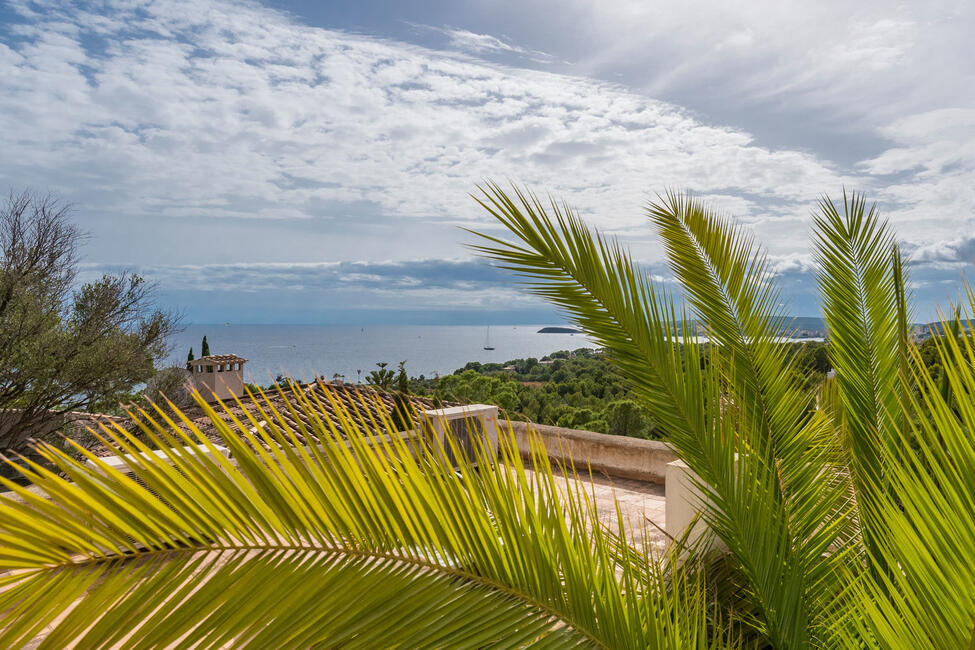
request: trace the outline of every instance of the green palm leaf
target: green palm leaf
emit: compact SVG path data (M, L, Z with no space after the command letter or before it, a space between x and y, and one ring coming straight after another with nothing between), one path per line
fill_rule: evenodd
M970 647L975 641L975 516L975 441L971 434L975 426L975 346L970 336L951 335L935 340L938 357L951 393L947 397L925 368L916 347L909 345L910 377L920 389L906 396L899 415L910 425L894 430L882 447L887 471L880 477L869 477L877 518L886 522L874 532L876 562L889 569L884 574L863 576L855 584L855 597L862 605L862 615L853 621L847 636L873 637L888 647ZM969 309L975 311L975 297L969 289ZM953 332L950 323L943 323L944 331Z
M782 336L786 333L787 321L764 253L745 230L732 224L689 196L671 193L649 206L648 211L661 236L673 271L710 341L721 347L732 366L729 375L735 379L738 397L761 411L763 425L769 434L780 439L779 445L788 445L794 440L802 424L801 415L812 397L802 393Z
M592 499L570 478L558 480L536 440L530 470L520 459L511 432L502 433L499 458L481 453L452 470L444 464L444 450L424 437L396 435L388 421L368 423L328 397L337 416L331 419L316 393L293 386L277 395L288 410L301 411L313 425L295 431L267 396L249 396L244 422L205 406L232 456L180 453L186 445L214 445L181 414L181 427L163 412L138 414L143 437L170 457L165 463L137 436L117 427L96 434L120 456L145 487L78 447L76 451L100 466L94 470L52 446L38 449L64 476L24 459L17 465L39 493L4 482L19 498L0 496L0 571L10 571L0 577L0 645L11 647L43 634L43 648L76 643L84 647L226 646L491 647L708 647L716 637L699 584L678 574L669 580L639 553L619 553L625 533L600 527Z
M496 184L488 184L478 201L518 238L517 244L486 235L473 249L530 279L529 290L552 301L610 352L623 374L665 427L668 438L698 477L711 505L704 516L735 557L745 580L742 594L761 615L753 624L778 645L796 647L807 644L835 593L825 588L832 564L847 562L845 554L824 555L824 550L844 533L849 505L843 488L824 493L822 484L843 480L828 464L830 431L824 418L803 419L810 396L803 395L779 340L783 328L774 288L768 280L764 258L748 237L689 199L673 195L650 211L662 234L671 263L697 316L717 345L709 349L709 371L702 371L690 321L682 314L679 320L670 297L640 271L621 247L587 228L569 209L553 202L548 212L536 198L515 188L511 198Z
M470 248L524 277L529 290L552 302L610 353L634 391L644 399L668 435L705 436L708 430L704 375L700 372L698 348L686 315L678 311L669 294L636 267L625 249L590 229L566 207L551 202L551 217L538 199L515 188L511 199L497 184L488 184L475 200L518 238L518 244L475 232L484 243Z
M716 502L727 518L716 522L718 534L736 519L740 529L735 544L741 548L741 559L751 552L753 585L764 583L763 607L788 621L776 635L791 646L802 645L823 618L836 594L826 587L834 564L848 561L843 554L823 554L838 538L851 536L849 491L843 473L837 470L833 431L827 418L805 416L813 396L804 393L785 340L787 321L764 251L754 244L752 235L688 196L671 193L649 206L650 215L662 238L673 271L706 334L719 351L715 356L726 359L725 399L737 405L735 411L741 418L733 434L721 438L736 442L723 450L714 450L715 457L737 457L735 472L724 475L725 487L717 492L736 496L734 503L718 493ZM776 565L791 568L769 573L765 568ZM768 546L762 550L754 541L766 539ZM754 517L750 528L739 526Z
M899 439L904 420L901 408L909 379L906 373L909 310L905 293L902 261L891 230L874 205L868 209L863 195L843 193L842 212L828 197L822 200L815 220L817 260L821 267L819 283L830 342L829 352L840 397L837 402L839 419L837 429L856 488L859 520L867 549L875 551L874 534L887 526L885 516L872 508L886 487L887 462L883 454L890 441Z

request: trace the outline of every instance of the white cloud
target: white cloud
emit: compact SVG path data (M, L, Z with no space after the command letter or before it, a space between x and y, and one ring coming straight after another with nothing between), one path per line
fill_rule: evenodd
M637 257L659 262L659 250L642 240L649 229L642 209L654 192L683 187L742 219L781 261L782 272L807 273L809 212L818 196L847 185L877 196L902 237L933 251L975 224L975 116L971 63L947 56L969 35L967 12L952 22L948 10L864 5L851 16L831 4L675 5L656 10L641 2L566 3L557 20L576 23L583 48L574 71L583 75L636 67L647 71L640 91L601 81L480 61L474 56L550 60L526 40L440 27L455 54L391 40L311 27L254 3L171 0L68 4L51 1L12 4L23 20L0 28L0 177L12 185L60 191L90 219L99 242L97 263L136 259L148 266L186 269L162 274L177 287L210 276L235 285L232 271L185 271L202 262L313 262L376 258L448 257L460 253L454 224L490 224L467 195L484 178L516 180L565 198L589 220L638 244ZM830 152L759 146L750 132L707 123L697 114L647 95L676 96L704 86L731 100L794 102L832 124L848 118L852 130L871 131L893 143L852 170L830 162ZM311 290L315 273L332 278L322 266L299 276L270 267L239 276L266 287ZM433 302L438 288L403 278L404 287ZM348 287L389 276L372 270L345 275ZM526 6L526 21L546 4Z
M691 3L671 1L648 3L637 0L607 0L603 2L540 0L536 2L499 2L495 11L512 20L519 18L529 24L548 17L544 38L530 39L524 32L518 35L525 42L543 42L564 58L571 50L578 67L587 74L605 76L615 73L659 96L690 98L709 95L726 103L770 101L793 110L798 104L821 110L809 119L835 122L855 120L867 128L906 115L975 99L972 65L966 54L975 15L970 5L946 0L917 3L892 3L881 0L867 0L852 5L841 0L828 0L812 3L801 0L756 0L742 4L708 0Z
M367 310L430 310L434 311L473 310L500 312L552 312L540 300L521 290L509 276L479 259L428 259L391 262L293 263L264 263L149 265L125 268L117 265L88 263L81 267L80 281L93 281L106 273L135 272L154 284L157 291L179 309L189 306L192 314L214 318L212 306L237 303L237 309L254 309L254 305L273 305L263 317L280 322L314 322L314 315L328 314L330 318L344 312ZM277 307L293 304L291 315L282 321L278 319Z
M914 115L895 121L884 132L895 142L894 146L861 165L867 172L890 179L879 192L879 198L895 206L891 218L900 235L922 249L931 250L951 245L961 233L975 232L975 108L946 108Z
M748 193L785 206L838 186L845 178L830 165L806 153L755 147L747 133L701 123L677 108L607 84L579 78L481 63L390 41L307 27L259 6L169 1L116 5L105 15L57 4L18 29L19 37L9 40L0 87L1 176L13 182L61 190L86 209L144 220L209 217L301 219L320 216L322 207L366 201L388 218L431 217L455 220L485 220L467 194L480 179L509 177L564 196L597 222L613 229L641 224L647 191L680 186L707 194Z
M87 263L81 265L81 281L91 281L105 274L133 271L171 291L185 290L219 292L256 291L300 292L307 289L367 292L377 290L416 293L431 290L459 290L494 291L511 289L511 278L479 257L453 259L422 259L391 261L314 262L251 262L216 264L145 265L130 267L115 264Z
M541 51L529 49L512 44L506 40L492 35L473 32L468 30L410 23L414 27L424 31L431 31L442 35L447 38L447 47L477 55L484 54L507 54L516 55L537 63L549 63L554 59L551 55Z
M838 0L811 3L800 0L758 0L746 3L609 0L603 2L539 0L527 3L501 1L495 7L499 25L518 20L530 25L549 17L545 30L518 32L520 42L543 47L575 62L574 70L590 76L615 79L708 114L714 120L728 119L758 132L764 142L799 143L825 160L862 161L846 185L867 192L893 220L901 237L922 245L948 239L959 229L974 229L975 203L975 65L970 54L975 18L975 5L944 0L920 3L894 3L872 0L852 4ZM804 196L813 200L821 190L810 183Z

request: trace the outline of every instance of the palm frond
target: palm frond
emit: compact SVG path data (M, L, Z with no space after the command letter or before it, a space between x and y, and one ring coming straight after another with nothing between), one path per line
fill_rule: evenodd
M788 352L783 337L787 332L788 322L764 252L744 229L731 223L688 195L670 193L648 206L648 211L662 238L672 270L710 341L721 348L733 368L729 374L735 378L738 399L754 405L764 417L758 422L764 426L768 434L781 440L780 445L788 445L796 438L802 424L802 415L812 396L803 394L793 368L794 360Z
M609 352L633 390L642 396L667 434L702 435L706 430L704 403L699 370L699 351L688 319L677 307L665 289L639 270L623 247L588 228L568 207L551 201L551 217L537 198L514 187L512 198L498 185L489 182L475 200L518 238L518 244L470 230L483 242L470 248L526 279L527 290L552 302Z
M748 586L741 593L761 616L753 623L779 646L800 646L807 643L830 593L823 589L832 562L846 561L842 553L824 557L822 551L839 537L849 509L842 490L824 493L820 487L831 475L821 441L828 439L822 420L804 420L802 414L809 398L800 392L778 338L783 332L774 288L766 277L764 259L740 232L690 201L673 196L668 204L651 207L663 235L673 266L698 317L718 345L710 347L704 369L691 321L676 309L669 295L642 272L619 245L586 227L567 207L552 202L548 210L533 196L515 188L510 198L497 184L487 184L477 201L517 237L516 243L481 234L483 243L473 249L528 279L530 290L556 304L578 325L607 349L623 374L665 428L668 439L697 476L708 503L706 518L737 560Z
M23 643L44 632L42 646L139 647L198 644L202 647L288 645L510 647L707 647L721 637L706 609L700 584L686 579L676 592L661 571L650 571L612 550L625 542L596 524L593 501L575 482L557 479L536 439L530 468L522 462L511 431L502 432L499 457L479 452L453 469L445 463L445 450L426 436L397 434L389 421L366 423L339 403L325 390L334 418L322 406L318 392L292 386L274 399L251 395L238 403L246 415L243 421L201 401L233 457L180 452L185 446L214 444L175 408L177 423L163 410L132 414L142 428L141 437L116 426L93 433L116 455L122 456L137 481L79 447L74 451L97 466L93 469L53 446L38 450L64 477L24 458L15 465L36 486L31 490L3 481L15 494L0 497L0 573L0 640L5 647ZM313 424L296 431L280 413L280 402ZM165 452L169 462L150 452L149 444Z
M886 471L882 477L872 477L878 518L884 519L884 527L876 529L874 553L879 564L890 569L884 573L863 575L855 584L854 598L862 605L862 614L845 634L875 639L888 647L970 647L975 637L975 511L975 374L975 347L970 336L936 338L937 354L951 391L947 398L925 368L916 347L910 345L911 377L920 390L908 394L899 414L911 425L893 431L893 437L884 444ZM975 297L969 288L970 313L975 313ZM943 323L944 331L953 331L949 323Z
M766 255L745 229L725 219L688 195L670 193L649 206L650 215L663 240L670 265L705 332L716 349L715 358L725 360L726 398L742 417L732 438L738 446L715 453L738 455L736 483L752 486L753 492L746 495L737 490L743 519L755 514L758 502L768 507L760 516L784 523L779 548L765 559L792 568L796 575L782 579L800 592L791 595L780 593L770 581L766 608L785 611L783 604L793 603L799 612L805 610L808 621L794 619L792 645L812 627L833 595L822 587L834 561L845 561L841 553L824 560L824 550L841 537L850 536L850 504L842 473L836 471L833 430L825 419L806 415L814 395L804 392L786 343L787 321ZM746 534L740 543L752 546L753 534ZM823 491L823 484L833 484L834 490ZM759 570L753 580L765 575ZM757 491L767 490L760 499Z
M871 510L877 489L884 490L886 462L882 455L890 440L899 439L904 420L901 407L907 388L906 362L910 309L904 287L903 265L890 228L881 218L875 205L868 209L863 195L843 193L842 211L828 198L822 199L815 219L817 260L821 267L818 279L830 343L829 352L839 394L839 431L857 492L858 513L867 549L873 549L872 531L886 527L885 519Z

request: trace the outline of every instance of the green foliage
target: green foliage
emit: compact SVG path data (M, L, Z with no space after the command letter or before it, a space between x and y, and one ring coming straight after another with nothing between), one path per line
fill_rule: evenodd
M139 483L88 454L97 470L48 445L39 451L66 476L17 465L46 498L7 482L28 505L0 498L0 530L19 532L19 542L0 546L0 646L28 646L43 631L42 647L402 647L667 648L720 648L729 640L709 609L702 576L671 553L648 565L646 549L628 545L623 529L599 526L593 499L576 481L556 475L534 436L530 458L523 462L512 431L499 431L499 452L445 466L443 449L423 435L409 442L391 434L387 453L378 453L356 416L330 397L334 418L293 385L281 394L290 413L302 412L310 426L293 429L270 401L251 394L245 401L250 417L227 423L202 401L234 459L229 462L199 431L176 428L163 411L140 414L144 437L168 452L172 465L160 460L139 437L122 429L101 429L100 437L116 456L131 452L125 463ZM174 447L203 444L213 455L174 453ZM379 424L387 434L394 430L388 420ZM297 435L312 444L293 447Z
M77 252L81 235L71 223L69 211L52 198L25 193L11 198L0 210L0 410L9 411L0 423L0 449L27 453L27 438L52 435L65 411L84 410L113 411L156 372L155 364L167 356L166 339L178 326L178 318L153 307L152 286L135 274L108 275L81 285L76 282Z
M206 335L204 335L202 340L201 347L201 356L203 357L210 356L210 350Z
M648 207L687 302L683 307L639 268L619 245L587 227L564 205L543 206L534 196L489 186L480 203L516 236L513 242L486 235L477 250L530 280L529 289L557 305L605 349L626 390L599 409L568 404L604 382L584 390L568 356L551 364L470 366L430 388L480 401L498 394L548 419L628 433L648 416L692 470L705 524L721 546L677 538L663 557L630 542L625 527L603 527L595 501L573 477L557 478L538 439L529 434L526 463L511 431L501 431L498 456L474 444L475 458L449 467L437 436L376 438L328 394L335 418L295 385L280 391L289 419L269 400L249 395L242 419L225 419L201 401L233 456L177 453L182 445L213 444L186 420L177 428L164 411L140 414L141 435L168 454L172 467L126 430L102 428L100 438L140 482L103 463L93 470L56 447L43 444L38 451L59 473L25 461L12 465L36 486L31 491L0 478L23 502L0 496L0 646L18 648L45 630L47 647L285 646L703 648L944 648L973 647L975 635L975 343L959 326L975 309L975 292L968 288L966 305L926 348L910 341L902 262L888 227L858 194L845 199L841 208L824 199L817 222L819 284L829 327L827 358L836 375L811 389L806 375L827 369L817 350L780 339L785 319L765 255L745 230L686 196L669 195ZM537 400L545 386L563 402ZM699 327L712 343L696 341Z
M394 379L395 372L387 368L388 362L378 362L376 370L371 371L367 377L367 383L385 391L389 390Z
M604 347L637 398L692 471L704 496L704 520L727 549L728 581L715 574L716 604L727 620L762 647L963 647L975 643L975 507L975 348L967 337L948 336L935 343L937 363L926 364L908 338L910 307L905 290L904 266L889 227L860 195L845 196L841 207L824 198L817 215L815 244L829 340L827 359L837 376L812 390L807 371L820 375L828 363L818 356L796 351L780 339L787 322L767 258L746 231L687 196L669 194L648 207L686 301L682 308L638 267L620 245L585 226L567 206L542 202L516 188L510 195L491 183L478 202L514 235L514 242L483 234L476 250L529 280L529 289L560 307L573 322ZM700 327L710 340L705 348L691 337ZM933 379L927 366L939 366L944 382ZM975 294L968 292L969 309L975 313Z
M192 363L191 363L194 359L193 347L190 347L187 357L186 364L187 371L191 369Z
M539 361L533 358L486 364L471 361L453 374L414 383L419 392L438 399L466 403L484 403L497 405L512 418L545 424L612 434L656 439L664 435L648 411L641 405L637 392L631 388L606 354L585 348L555 352ZM785 344L786 353L796 356L794 374L806 390L815 391L829 369L824 342L806 341ZM699 364L705 365L710 348L701 346Z
M603 410L604 417L607 425L607 434L638 437L651 437L647 434L653 429L651 415L634 400L626 399L611 401Z
M390 415L395 428L399 431L403 431L412 429L414 425L412 409L410 399L410 382L405 367L406 360L399 362L396 377L396 389L394 393L394 406Z
M511 417L543 424L559 424L568 409L575 410L582 409L599 410L616 397L627 393L623 379L605 356L590 349L581 348L576 350L556 352L543 359L541 364L536 358L510 360L502 364L483 364L472 361L451 375L414 382L418 390L432 397L447 401L494 404L500 407Z
M406 360L399 362L396 377L396 390L401 394L409 394L410 390L409 383L409 379L405 367Z

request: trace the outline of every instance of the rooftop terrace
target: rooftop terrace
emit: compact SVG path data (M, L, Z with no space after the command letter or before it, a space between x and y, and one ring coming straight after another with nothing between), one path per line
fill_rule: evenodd
M624 527L638 548L646 541L659 552L666 547L667 504L665 486L668 466L676 457L669 446L662 442L612 436L590 432L501 420L499 425L512 431L522 457L531 459L528 430L534 431L546 448L559 476L565 478L570 460L575 470L573 481L593 498L600 523L614 530L618 529L621 514ZM193 421L208 437L219 438L216 428L205 415L199 414ZM388 394L370 392L371 402L380 410L390 402ZM337 400L354 400L356 394L351 386L332 393ZM290 413L286 422L288 427L299 428L310 423L296 420ZM50 627L40 632L29 648L38 644L54 629ZM334 417L334 408L326 398L320 402L329 405L326 415ZM414 406L429 408L433 404L422 400ZM242 417L241 407L235 407L235 416ZM320 392L328 388L320 387L313 390Z

